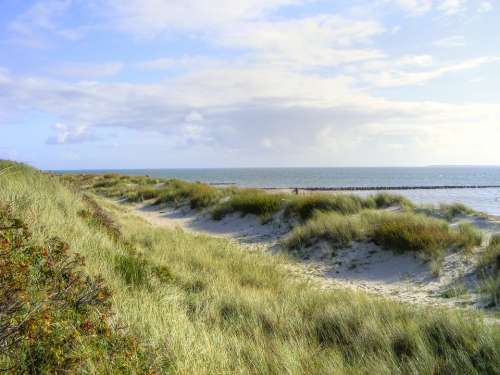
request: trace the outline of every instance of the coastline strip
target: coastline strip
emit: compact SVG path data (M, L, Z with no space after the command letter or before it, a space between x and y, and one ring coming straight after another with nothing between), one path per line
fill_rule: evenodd
M272 190L278 190L295 189L305 191L367 191L390 190L432 190L455 189L477 189L496 188L500 188L500 185L436 185L432 186L424 185L420 185L416 186L354 186L332 187L260 187L257 189Z

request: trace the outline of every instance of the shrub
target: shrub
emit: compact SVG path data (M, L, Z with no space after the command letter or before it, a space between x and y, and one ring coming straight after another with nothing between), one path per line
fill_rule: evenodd
M133 364L129 360L139 354L133 338L116 333L108 323L110 316L110 293L99 278L92 279L77 270L83 265L83 257L68 255L68 245L55 237L43 244L37 244L32 241L27 228L18 220L13 219L5 207L0 207L0 367L12 373L28 373L32 374L53 373L75 373L85 369L88 362L92 362L94 371L100 368L102 372L119 372L123 366L128 366L131 372L142 370L138 367L147 366L145 362Z

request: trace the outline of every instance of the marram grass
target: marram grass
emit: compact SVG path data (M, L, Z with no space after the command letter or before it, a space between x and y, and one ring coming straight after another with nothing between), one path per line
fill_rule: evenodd
M56 235L71 245L72 250L86 256L85 272L93 276L100 274L112 292L113 319L121 325L154 355L159 372L177 374L490 374L496 374L500 366L500 332L498 327L485 325L480 316L468 313L410 306L349 291L324 291L287 271L289 261L283 258L250 251L226 240L155 228L115 204L99 200L99 204L120 228L120 237L116 238L100 225L94 225L77 213L88 208L80 194L61 184L59 178L50 177L28 167L17 165L6 173L0 173L0 202L10 204L14 213L28 223L35 239L43 240Z

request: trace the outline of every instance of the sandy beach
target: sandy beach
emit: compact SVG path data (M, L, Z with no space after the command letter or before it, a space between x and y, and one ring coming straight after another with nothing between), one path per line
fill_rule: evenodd
M482 248L477 249L471 254L463 252L448 252L444 257L439 275L433 274L429 263L414 254L398 254L385 250L370 242L355 242L351 247L333 251L327 243L319 243L308 251L308 257L300 259L297 264L301 272L319 281L323 288L350 288L409 303L452 307L479 308L484 307L480 296L474 288L476 282L475 265ZM160 208L142 204L134 206L131 210L156 226L187 231L191 233L222 237L238 241L241 245L268 252L277 253L283 251L280 241L286 237L291 228L279 218L280 213L270 222L263 225L258 217L251 215L230 214L219 221L212 220L207 213L192 210L187 207L176 209L169 207ZM486 239L496 233L500 233L500 221L498 217L481 218L473 217L461 217L455 221L454 225L461 221L467 221L483 231ZM465 288L463 295L449 297L446 292L454 288Z

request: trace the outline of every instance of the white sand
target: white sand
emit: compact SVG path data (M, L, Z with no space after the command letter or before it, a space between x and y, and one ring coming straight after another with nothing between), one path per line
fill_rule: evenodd
M435 277L431 271L429 263L424 261L417 256L409 254L397 254L380 248L373 243L363 242L355 244L350 248L332 251L327 244L322 243L308 250L309 258L299 264L303 274L320 280L322 288L347 287L387 297L401 301L420 304L462 307L479 308L483 306L480 295L475 292L476 278L474 267L481 249L477 249L472 255L461 252L450 253L445 256L439 276ZM276 252L281 250L279 242L291 228L279 219L263 225L257 217L250 215L242 217L238 214L229 215L220 221L213 221L209 215L185 208L178 209L168 208L161 209L140 205L133 210L152 224L172 229L177 228L194 233L201 233L236 240L246 246L258 246L264 251ZM469 221L482 230L489 236L493 233L500 233L500 220L473 218L460 218ZM466 294L453 298L445 298L441 294L453 285L463 285L467 290Z

